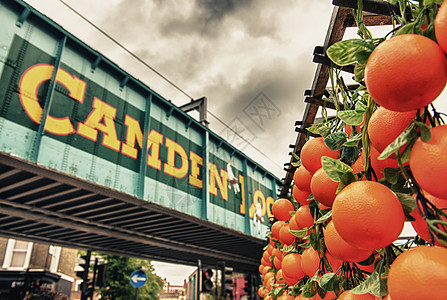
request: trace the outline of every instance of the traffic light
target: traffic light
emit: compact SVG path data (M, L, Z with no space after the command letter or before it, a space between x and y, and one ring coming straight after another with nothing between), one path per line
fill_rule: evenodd
M96 281L96 285L99 287L105 287L106 283L107 275L107 266L106 264L102 264L98 266Z
M254 294L253 296L254 288L254 279L252 274L248 274L244 276L245 282L244 292L246 293L247 297L247 299L254 299Z
M203 269L202 272L202 292L211 292L211 291L213 287L212 277L213 273L211 269Z
M76 276L80 277L83 281L80 285L81 296L81 300L87 300L90 296L91 298L93 293L93 289L90 285L89 278L88 280L89 271L91 256L91 251L89 250L86 255L80 257L81 261L78 265L83 269L76 272Z
M222 263L220 267L221 271L221 295L222 297L226 297L228 296L232 297L233 293L233 269L234 268L225 266L225 263Z
M81 262L78 264L81 269L82 267L82 270L78 270L76 273L76 276L84 280L88 279L89 268L90 266L91 252L87 250L87 254L80 257Z

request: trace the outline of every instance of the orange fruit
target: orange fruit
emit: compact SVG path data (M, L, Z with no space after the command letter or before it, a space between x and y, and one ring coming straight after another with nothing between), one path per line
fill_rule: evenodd
M271 256L274 248L273 246L269 244L266 249L267 253L268 252Z
M330 209L332 208L324 205L325 204L319 203L318 208L320 209L318 210Z
M310 192L310 184L312 176L312 174L303 166L299 166L294 173L294 178L293 176L295 186L297 186L300 190Z
M278 270L280 270L282 268L282 264L281 260L280 260L276 257L274 257L273 260L273 266Z
M320 203L324 204L325 206L332 207L333 202L336 196L336 191L338 187L339 183L332 180L326 173L323 168L318 169L312 177L311 184L311 191L315 199Z
M359 295L357 294L352 294L349 290L344 292L337 298L340 300L368 300L381 299L381 297L376 297L373 295L368 293Z
M266 260L263 258L261 258L261 264L268 267L272 267L272 264L270 260Z
M279 232L279 241L284 245L290 245L294 242L296 238L289 230L289 223L285 223L282 227Z
M269 278L266 282L265 280L265 284L264 284L269 292L270 290L271 292L273 285L274 283L275 285L275 278L273 277L271 278Z
M296 212L294 216L296 224L301 228L310 227L314 224L314 219L311 213L310 209L308 205L304 205L300 207L299 207Z
M327 226L324 234L324 238L327 249L335 258L345 261L350 262L360 262L366 260L373 252L373 250L365 250L355 247L343 240L337 232L334 226L332 221L330 221Z
M296 284L296 283L300 280L296 278L292 278L285 275L283 271L283 274L285 281L286 282L288 286L292 286Z
M283 259L282 266L283 274L288 277L298 279L298 280L304 277L305 274L301 267L301 255L297 253L290 253L286 255L285 255Z
M305 274L310 277L313 277L318 269L319 269L321 257L318 251L312 248L308 248L303 251L301 258L301 267ZM342 265L342 261L336 259L330 254L326 251L325 255L331 267L334 272Z
M447 53L447 6L446 1L444 1L439 10L435 18L434 23L434 28L437 41L440 46L443 50L443 51Z
M277 300L294 300L294 297L292 295L285 293L282 294L282 295L277 298Z
M431 128L431 138L429 142L424 142L419 138L416 142L411 150L409 164L413 175L418 185L424 190L432 195L440 198L447 199L447 185L444 180L447 178L447 151L444 150L447 149L447 125L443 125Z
M312 277L314 276L316 272L319 268L320 261L320 257L318 251L313 249L314 248L307 248L307 249L303 251L301 258L301 267L303 271L307 276Z
M394 300L402 300L425 299L435 300L446 299L447 291L447 259L447 249L439 247L419 246L405 251L396 258L390 267L388 278L388 289L390 297Z
M295 299L296 300L331 300L335 298L336 296L336 294L332 291L328 291L325 296L324 298L321 298L318 293L313 297L309 298L302 296L302 294L298 295Z
M373 113L369 121L367 129L371 144L379 153L382 153L384 149L396 139L405 129L416 116L416 110L414 110L403 112L398 112L387 109L384 107L379 107ZM405 149L405 145L401 149L401 153ZM395 154L393 154L390 158L396 158Z
M379 44L373 51L368 59L365 69L364 74L365 83L368 91L373 99L380 105L390 110L397 111L410 111L425 107L438 97L445 87L447 80L447 60L443 51L436 42L424 36L413 34L404 34L393 37Z
M271 254L266 250L263 252L263 256L262 257L266 260L268 261L270 258Z
M293 216L289 221L289 230L299 230L303 229L301 227L297 225L295 218L295 216Z
M300 156L302 164L312 175L321 167L321 157L326 156L331 157L337 159L339 155L339 151L334 151L328 148L324 143L324 138L319 137L308 140L304 145L301 150Z
M285 283L284 276L283 278L283 273L282 269L278 269L277 274L276 272L275 280L277 284L281 284Z
M411 214L415 219L415 221L411 221L411 224L414 229L421 238L428 242L431 242L431 239L427 223L423 218L419 211L417 206ZM442 209L443 208L447 208L447 200L436 197L427 193L424 193L425 197L434 205L438 208ZM440 246L439 242L434 239L436 245ZM444 230L440 225L439 230ZM447 218L443 218L443 219L447 221ZM419 208L423 211L422 207Z
M337 195L332 208L332 218L336 230L345 241L358 248L371 250L383 248L389 245L398 238L403 229L405 218L403 210L400 202L396 195L386 186L374 181L357 181L348 185Z
M281 260L283 259L284 255L284 253L280 250L277 248L276 247L273 251L272 255L276 257Z
M307 191L303 191L300 189L295 185L294 185L292 189L292 194L295 200L299 203L305 205L309 203L308 198L310 194L311 193Z
M261 264L258 266L258 270L261 275L263 272L263 268L264 270L265 266Z
M277 221L273 223L270 229L271 232L273 236L276 240L279 240L279 232L281 228L284 224L286 222L282 221Z
M258 291L258 295L262 298L264 298L268 292L268 290L262 286L260 287L259 287Z
M275 277L275 273L272 271L270 272L268 272L264 275L263 280L264 285L266 285L266 284L270 279Z
M289 200L284 198L280 198L275 201L272 206L272 212L276 219L280 220L281 221L286 221L290 219L291 218L290 211L294 211L295 209L293 203Z
M264 275L267 274L270 270L271 272L272 268L267 266L264 266L264 267L262 271L262 276L266 276Z
M384 168L399 168L397 161L397 160L391 158L383 159L385 160L380 160L377 158L381 155L380 154L374 147L370 147L371 151L370 156L371 166L373 169L377 177L377 179L380 179L384 177L384 173L383 172ZM362 152L358 158L351 167L352 167L354 173L360 172L364 170L364 153L362 150Z

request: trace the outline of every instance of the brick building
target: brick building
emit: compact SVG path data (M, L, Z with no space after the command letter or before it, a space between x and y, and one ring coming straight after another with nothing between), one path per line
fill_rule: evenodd
M66 295L70 298L72 287L75 280L74 269L76 264L77 250L73 249L12 239L0 238L0 261L1 265L0 274L0 300L6 299L10 300L19 299L25 290L25 286L31 287L44 286L51 289L56 290Z

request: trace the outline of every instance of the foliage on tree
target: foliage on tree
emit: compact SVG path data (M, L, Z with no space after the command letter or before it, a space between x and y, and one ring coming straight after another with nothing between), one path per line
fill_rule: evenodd
M155 270L150 261L126 257L108 255L104 255L105 262L107 263L107 277L106 286L100 290L102 299L126 300L135 298L136 290L130 283L130 276L134 270L141 269L147 274L147 281L145 285L138 289L138 300L155 300L159 299L158 292L163 289L163 280L155 274Z

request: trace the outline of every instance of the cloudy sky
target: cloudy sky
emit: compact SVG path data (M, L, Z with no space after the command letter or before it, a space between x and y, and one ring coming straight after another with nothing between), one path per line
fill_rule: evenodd
M210 128L228 140L278 177L284 177L283 164L290 160L288 145L295 142L294 122L302 119L305 106L303 92L311 87L316 67L312 60L313 48L323 44L333 8L330 0L175 0L26 0L33 6L156 91L179 106L195 99L205 96L208 102ZM175 284L182 284L194 268L186 267L181 272L179 267L156 263L157 273ZM108 35L145 62L139 61L103 34ZM235 138L229 128L237 131L243 138ZM78 14L95 24L102 32L96 29ZM170 83L156 73L162 74ZM171 83L175 84L182 92L175 88ZM155 72L146 66L151 65Z
M330 0L280 0L276 1L258 0L177 0L173 1L125 0L29 0L28 2L124 69L176 104L181 105L190 101L190 97L195 99L205 96L208 100L210 129L228 140L280 178L284 177L283 164L290 160L288 145L295 143L294 121L302 119L304 108L304 91L311 86L316 67L312 60L313 47L323 44L333 7ZM188 96L178 90L110 40L66 6L71 7L184 91ZM229 128L237 131L243 138L235 136ZM230 128L224 126L221 121L227 124Z
M304 108L304 91L311 86L316 67L312 60L313 47L323 44L333 7L330 0L275 0L174 0L170 1L152 0L53 0L28 0L26 1L89 45L103 54L166 98L179 105L204 96L208 99L210 128L234 144L252 158L280 178L284 177L283 164L290 160L288 145L295 142L294 122L302 119ZM193 267L186 267L180 272L179 266L156 263L157 274L175 284L181 284L192 271ZM180 92L169 83L136 59L79 16L73 10L79 13L185 92ZM240 134L245 140L235 136L221 121Z

